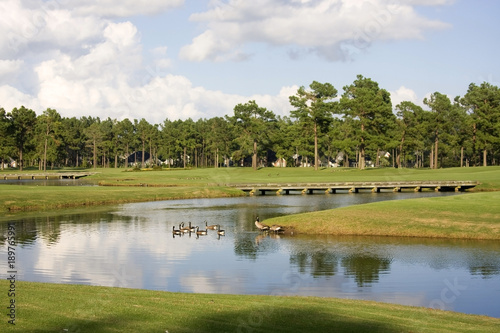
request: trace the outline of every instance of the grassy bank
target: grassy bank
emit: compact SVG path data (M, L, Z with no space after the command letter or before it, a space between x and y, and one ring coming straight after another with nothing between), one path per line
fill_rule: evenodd
M241 183L248 183L329 182L358 181L407 181L430 180L473 180L481 183L476 190L500 190L500 167L480 167L476 168L456 168L432 170L428 169L398 169L390 168L361 170L349 168L324 168L315 172L312 168L262 168L256 171L250 168L191 169L193 170L174 169L159 171L125 172L121 169L97 169L100 173L89 178L97 180L104 185L124 185L147 184L151 185L208 186Z
M434 170L424 169L371 169L367 170L347 169L324 169L316 171L310 168L265 168L255 171L249 168L195 169L191 170L175 169L159 171L126 171L122 169L97 169L98 173L84 179L104 185L97 187L85 187L57 186L53 187L21 185L0 185L0 213L49 210L71 207L80 207L142 201L163 200L184 198L221 197L244 195L240 191L225 187L226 184L245 183L266 183L360 181L463 180L475 180L481 183L474 191L483 191L500 190L500 167L486 167L484 168L458 168ZM11 170L7 170L0 173L5 174L16 172ZM55 173L72 170L56 170ZM24 173L34 173L32 169Z
M288 332L385 332L497 332L500 327L500 319L429 309L364 301L309 297L283 297L242 295L188 294L89 286L31 283L18 281L16 285L16 325L14 330L7 322L8 317L4 315L0 327L22 332L138 332ZM8 282L2 279L0 286L1 290L8 290Z
M99 172L97 174L84 179L93 180L103 185L142 185L146 184L150 186L222 186L226 184L243 183L263 183L332 182L355 181L399 181L438 180L468 180L477 181L481 183L476 190L500 190L500 167L478 167L476 168L454 168L433 170L427 169L399 169L389 168L360 170L349 168L326 168L316 171L312 168L262 168L256 171L250 168L223 168L215 169L211 168L186 170L182 169L164 169L160 171L127 171L123 169L91 169L78 171ZM0 175L17 172L13 170L0 171ZM69 170L57 170L52 172L73 171ZM33 170L29 170L24 173L39 172Z
M243 195L243 193L235 189L220 187L196 187L192 186L178 187L108 187L68 186L30 186L0 185L0 212L4 214L19 212L49 210L73 207L91 206L115 204L132 202L151 201L175 199L203 198L214 197L226 197Z
M500 239L500 192L485 192L483 193L472 193L455 196L388 201L346 207L330 210L299 214L274 218L263 222L269 224L280 224L294 229L297 233L314 234L389 236L454 238L471 239Z

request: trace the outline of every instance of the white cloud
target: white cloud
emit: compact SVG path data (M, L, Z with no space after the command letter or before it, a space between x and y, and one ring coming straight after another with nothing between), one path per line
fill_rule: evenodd
M16 88L9 85L2 85L0 88L0 107L3 107L9 113L13 108L23 106L35 110L43 110L36 97L24 93L20 91Z
M172 66L172 60L167 57L167 47L165 46L161 46L163 47L158 47L151 50L150 51L154 58L154 62L156 67L156 71L158 72L169 68Z
M9 15L3 15L0 24L0 58L7 58L25 56L30 53L38 55L42 52L47 52L51 50L80 50L82 46L96 41L101 36L102 30L108 22L93 16L81 17L58 6L43 7L39 1L31 2L29 7L20 0L5 0L0 5L0 11Z
M57 110L65 117L84 116L139 119L145 117L149 122L160 123L167 119L207 118L232 114L235 105L253 100L279 115L289 115L290 108L288 97L295 94L298 86L285 86L275 94L264 94L248 96L235 95L194 85L187 77L168 73L172 66L166 45L148 50L151 62L143 64L141 35L136 26L128 21L117 23L106 17L130 15L122 7L135 14L151 14L182 5L184 1L148 1L146 8L145 1L135 1L129 7L118 1L85 0L78 2L59 0L44 2L37 0L5 0L0 3L0 10L8 14L0 22L0 104L7 110L24 105L39 113L49 107ZM440 28L443 24L420 17L412 10L417 1L408 1L396 6L382 0L370 0L361 4L337 0L283 1L257 0L253 2L237 0L231 0L225 4L221 1L212 1L210 11L193 15L191 19L207 25L207 29L181 50L181 56L192 61L212 60L219 61L244 59L247 55L243 49L248 42L261 42L273 45L293 45L331 59L340 59L344 51L340 48L349 40L351 49L359 46L353 38L353 31L371 27L366 24L374 20L380 25L380 31L372 27L377 39L419 38L425 30ZM404 99L413 98L409 89L402 87L392 95ZM383 9L393 13L385 18ZM108 7L117 9L113 15ZM401 21L408 21L404 28Z
M391 95L391 99L393 107L404 101L409 101L419 105L422 105L421 100L420 102L417 98L417 94L412 90L403 86L401 86L398 90L389 92Z
M289 101L289 96L295 95L300 87L296 86L289 86L285 87L282 87L277 95L257 95L251 96L250 100L255 100L258 105L266 108L273 111L276 115L283 116L289 116L289 111L293 109Z
M0 59L0 80L2 80L4 76L15 73L20 69L23 62L22 60L4 60Z
M425 31L446 28L447 24L420 16L414 9L413 5L428 5L428 1L408 1L374 0L359 2L340 0L295 1L287 2L272 0L258 0L252 1L231 0L227 2L211 1L211 9L205 12L191 15L192 20L206 25L206 30L192 40L192 43L183 47L180 52L180 58L192 61L233 59L237 55L241 60L243 46L249 43L258 42L276 46L296 46L305 49L329 60L337 60L344 59L341 46L346 43L360 49L366 48L376 41L423 38ZM441 5L451 2L443 0L436 4Z
M73 10L80 15L92 15L104 17L126 17L136 15L148 15L157 14L166 10L180 7L184 4L185 0L80 0L76 1L58 0L62 7Z

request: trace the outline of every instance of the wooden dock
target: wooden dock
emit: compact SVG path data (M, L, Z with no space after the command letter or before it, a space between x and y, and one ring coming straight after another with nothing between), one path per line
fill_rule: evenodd
M59 173L30 173L8 174L0 174L0 178L4 180L44 180L55 179L53 180L62 179L77 179L88 176L96 174L91 172L63 172Z
M333 194L339 191L350 193L357 193L361 191L370 191L376 193L383 191L401 192L402 190L420 192L423 190L446 191L456 191L454 192L464 191L473 188L479 184L477 181L404 181L404 182L346 182L324 183L281 183L253 184L228 184L228 186L237 188L252 195L264 195L268 192L273 192L279 195L283 194L287 195L291 192L299 192L303 194L312 194L316 192L328 193Z

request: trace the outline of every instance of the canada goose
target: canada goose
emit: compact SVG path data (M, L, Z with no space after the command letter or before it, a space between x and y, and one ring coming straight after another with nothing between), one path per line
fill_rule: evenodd
M217 225L208 225L207 221L205 221L206 229L215 230L217 229Z
M217 234L220 235L225 235L225 230L221 230L220 227L220 225L217 225Z
M180 231L184 233L186 233L190 232L190 225L189 227L185 227L184 224L184 222L182 222L179 228Z
M207 235L207 230L199 230L199 226L197 226L196 229L196 235Z
M264 224L260 222L259 217L257 217L255 223L256 227L260 230L263 231L265 231L269 230L269 226Z
M277 225L272 225L269 229L275 233L284 232L284 227Z
M184 222L182 222L182 228L180 228L181 231L185 233L190 233L195 231L195 227L191 225L191 224L190 220L187 227L184 227Z
M175 235L180 235L181 233L182 232L178 229L175 229L175 226L173 226L173 231L171 232Z

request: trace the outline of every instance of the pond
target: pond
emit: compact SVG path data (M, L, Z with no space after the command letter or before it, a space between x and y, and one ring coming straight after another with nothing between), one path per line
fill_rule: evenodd
M282 295L301 295L360 299L419 306L500 317L500 242L381 237L336 237L324 235L310 236L303 235L281 236L259 234L254 225L256 215L263 221L274 216L326 209L374 201L454 194L423 192L419 193L371 193L324 195L263 196L223 199L180 200L140 203L59 213L48 217L12 220L17 233L17 267L19 280L59 283L70 283L170 291L176 292ZM206 220L209 224L220 223L226 234L222 237L210 229L207 236L188 235L177 236L172 234L172 227L184 221L204 228ZM7 224L3 222L0 226L1 257L6 259L6 245ZM0 271L7 272L7 259L0 260Z

